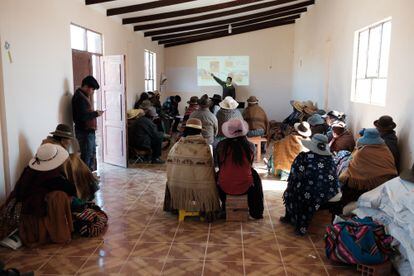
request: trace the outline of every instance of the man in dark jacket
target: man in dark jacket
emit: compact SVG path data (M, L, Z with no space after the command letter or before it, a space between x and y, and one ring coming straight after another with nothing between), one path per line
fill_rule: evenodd
M227 77L226 82L223 81L219 78L215 76L213 75L215 74L211 74L211 75L214 79L223 89L223 94L222 98L224 99L225 97L230 96L234 99L236 99L235 88L232 82L232 78L231 77Z
M95 111L92 102L92 96L95 90L99 89L99 85L96 79L92 76L88 76L83 79L81 87L76 90L72 99L72 108L73 118L75 125L75 131L76 137L79 143L81 154L81 158L92 171L95 170L95 159L96 149L95 132L97 128L97 122L96 118L102 115L104 111Z
M374 121L374 124L380 134L382 139L383 139L393 155L395 162L396 167L399 172L400 158L400 154L398 146L398 139L394 130L397 126L392 117L387 115L383 115L385 116L381 116L378 120Z

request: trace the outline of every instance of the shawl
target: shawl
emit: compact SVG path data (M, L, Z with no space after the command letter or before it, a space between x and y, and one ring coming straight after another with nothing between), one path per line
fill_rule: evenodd
M340 182L348 184L348 187L360 190L371 190L391 179L397 176L397 172L392 154L386 145L382 144L383 145L365 145L355 150L347 170L340 175Z
M354 150L355 146L355 141L353 136L349 131L345 131L344 133L337 137L334 136L330 142L330 146L331 152L338 152L343 150L351 152Z
M244 120L248 123L249 127L249 130L254 130L263 129L267 135L268 130L268 126L269 124L267 116L265 112L258 104L254 104L249 106L244 110L243 115Z
M273 154L274 170L276 174L278 170L289 171L291 170L291 166L294 160L301 151L307 151L303 146L301 142L302 138L300 136L291 134L283 139L275 142Z
M171 207L174 209L192 211L203 211L208 212L220 210L220 206L215 177L214 164L210 147L201 135L183 137L173 146L168 155L167 162L167 184L171 197Z
M222 131L222 125L226 122L232 119L243 119L243 117L241 113L238 109L232 109L234 110L228 109L222 109L222 108L217 112L218 126L218 132L217 136L221 137L225 136L224 135Z

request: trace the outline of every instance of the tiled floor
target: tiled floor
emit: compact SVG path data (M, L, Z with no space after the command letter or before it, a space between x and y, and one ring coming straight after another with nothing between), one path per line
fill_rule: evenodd
M79 238L64 246L50 245L37 249L23 249L15 252L0 248L0 258L10 267L15 267L23 271L36 271L36 275L51 275L55 274L76 275L244 275L358 275L352 267L342 267L328 262L324 256L322 236L325 224L329 223L329 214L321 212L315 217L308 236L302 237L295 236L291 227L280 224L279 218L284 212L282 199L283 183L269 179L264 180L265 196L265 219L258 221L250 221L246 223L228 223L221 221L211 224L195 221L178 222L176 217L162 212L162 205L166 179L164 166L146 166L134 169L124 169L106 166L101 175L101 189L97 198L99 203L110 216L109 228L103 237L92 239Z

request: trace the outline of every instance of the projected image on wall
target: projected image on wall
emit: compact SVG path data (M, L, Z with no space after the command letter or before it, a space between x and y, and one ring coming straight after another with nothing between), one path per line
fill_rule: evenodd
M244 86L249 85L249 56L197 56L198 86L213 86L218 85L216 81L211 77L211 73L225 81L228 76L232 77L235 84L239 86Z

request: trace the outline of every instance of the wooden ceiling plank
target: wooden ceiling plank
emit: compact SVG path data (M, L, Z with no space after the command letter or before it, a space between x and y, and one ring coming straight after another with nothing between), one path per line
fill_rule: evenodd
M100 4L100 3L109 2L116 1L114 0L85 0L85 5Z
M264 21L260 21L252 22L248 24L239 24L238 26L234 26L232 29L232 33L236 33L239 31L238 30L247 28L251 27L266 26L281 23L279 22L293 21L299 18L300 18L300 14L296 15L295 15L284 18L273 19L273 20L262 22ZM210 33L204 33L197 35L184 37L180 37L163 40L158 41L158 44L168 44L183 40L192 39L194 38L212 35L220 33L228 33L227 27L226 29Z
M307 11L307 8L301 8L290 11L284 12L271 14L264 16L256 17L256 13L244 18L251 18L250 20L246 20L239 22L231 23L233 28L239 27L239 26L252 24L268 20L275 19L283 17L292 15L296 15ZM170 39L180 37L211 32L227 29L229 24L223 25L220 24L219 26L214 26L209 28L197 29L192 31L186 32L176 33L164 35L154 36L152 38L153 41Z
M198 38L183 40L168 44L165 45L166 48L197 42L214 39L224 37L240 34L259 30L281 26L293 24L295 23L295 19L290 21L283 21L278 23L268 24L264 24L260 26L251 26L237 30L237 32L233 32L232 34L224 33L225 32L207 36L203 36Z
M164 19L168 19L174 17L190 15L207 12L216 11L248 4L264 1L265 0L238 0L234 1L205 6L182 10L173 11L169 12L154 14L143 16L132 17L123 19L124 24L137 23L156 20Z
M133 5L120 7L116 8L112 8L107 10L107 16L111 16L116 15L134 12L136 12L163 7L180 4L188 2L193 2L197 0L164 0L162 1L156 1L148 2L140 4Z
M275 1L267 2L255 5L253 5L234 10L230 11L226 11L209 14L194 17L168 21L148 24L134 26L134 31L140 31L144 30L153 29L189 23L205 20L208 20L243 12L253 11L257 9L267 8L269 7L276 6L282 4L291 2L296 0L277 0ZM303 2L298 4L281 7L279 11L285 11L293 8L291 7L301 4L303 8L303 6L307 6L311 4L314 4L314 0L308 0L310 1Z

